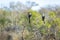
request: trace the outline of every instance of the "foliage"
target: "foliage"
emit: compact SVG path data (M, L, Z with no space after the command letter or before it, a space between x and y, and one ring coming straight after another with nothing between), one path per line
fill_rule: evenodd
M33 39L37 39L37 37L38 35L41 35L39 36L41 38L44 36L44 37L49 34L49 35L52 33L56 36L60 37L60 17L57 16L57 14L59 12L53 11L53 10L48 10L48 11L46 9L43 9L43 10L41 9L43 13L45 13L45 23L42 21L42 15L41 15L42 14L41 11L40 12L35 11L26 7L25 5L18 3L15 5L10 4L11 7L10 8L9 10L3 8L3 9L0 9L0 28L5 28L5 27L8 28L8 26L13 28L13 26L15 26L16 25L17 28L19 26L19 28L21 28L21 30L18 30L20 33L22 33L22 36L24 36L25 35L24 30L27 30L28 32L27 34L30 34L25 36L25 38L26 40L31 40L32 39L33 40ZM31 22L29 23L28 12L30 12L31 13L31 17L30 20ZM46 19L46 17L49 17ZM21 8L22 6L23 8ZM47 11L46 13L45 11ZM30 29L31 31L29 31ZM35 38L36 35L36 38ZM11 9L13 9L11 10ZM44 11L44 10L46 10ZM49 14L47 15L47 14ZM39 33L37 34L37 33ZM44 35L42 36L42 35ZM38 38L38 39L40 39ZM20 8L20 9L19 8ZM23 9L24 8L24 9ZM16 29L17 30L17 29ZM1 31L1 30L0 30ZM22 31L23 31L23 32ZM49 37L49 36L48 36Z

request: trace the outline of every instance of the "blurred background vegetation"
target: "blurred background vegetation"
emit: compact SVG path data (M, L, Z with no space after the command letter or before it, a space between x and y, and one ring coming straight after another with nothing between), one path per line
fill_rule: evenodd
M10 3L10 7L8 8L8 7L0 8L0 40L60 40L60 6L57 6L57 7L45 7L40 9L41 10L35 11L31 9L32 6L35 6L35 4L33 4L31 3L31 6L28 5L28 6L25 5L19 2L17 2L15 5L14 2L12 2ZM44 14L45 19L43 21L42 18ZM38 5L37 3L36 5ZM29 16L31 16L29 17ZM29 6L29 7L28 7Z

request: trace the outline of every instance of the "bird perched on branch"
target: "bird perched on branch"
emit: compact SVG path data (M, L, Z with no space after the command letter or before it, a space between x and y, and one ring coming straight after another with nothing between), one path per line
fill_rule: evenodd
M30 19L32 15L30 14L32 13L28 12L29 23L30 23Z

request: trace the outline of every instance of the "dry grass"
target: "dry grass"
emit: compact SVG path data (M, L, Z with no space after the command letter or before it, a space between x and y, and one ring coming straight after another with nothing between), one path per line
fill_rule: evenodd
M19 40L20 39L20 35L14 32L1 32L0 35L0 40L8 40L8 37L10 34L11 38L9 39L14 40Z

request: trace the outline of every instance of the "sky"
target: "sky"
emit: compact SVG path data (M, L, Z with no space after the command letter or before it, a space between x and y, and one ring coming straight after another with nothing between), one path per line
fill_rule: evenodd
M0 0L0 7L8 6L10 2L17 2L17 1L21 2L25 4L26 2L27 1L35 2L39 5L37 6L32 7L33 10L36 10L40 8L41 7L43 7L47 5L53 5L51 6L56 5L60 5L60 0L4 0Z

